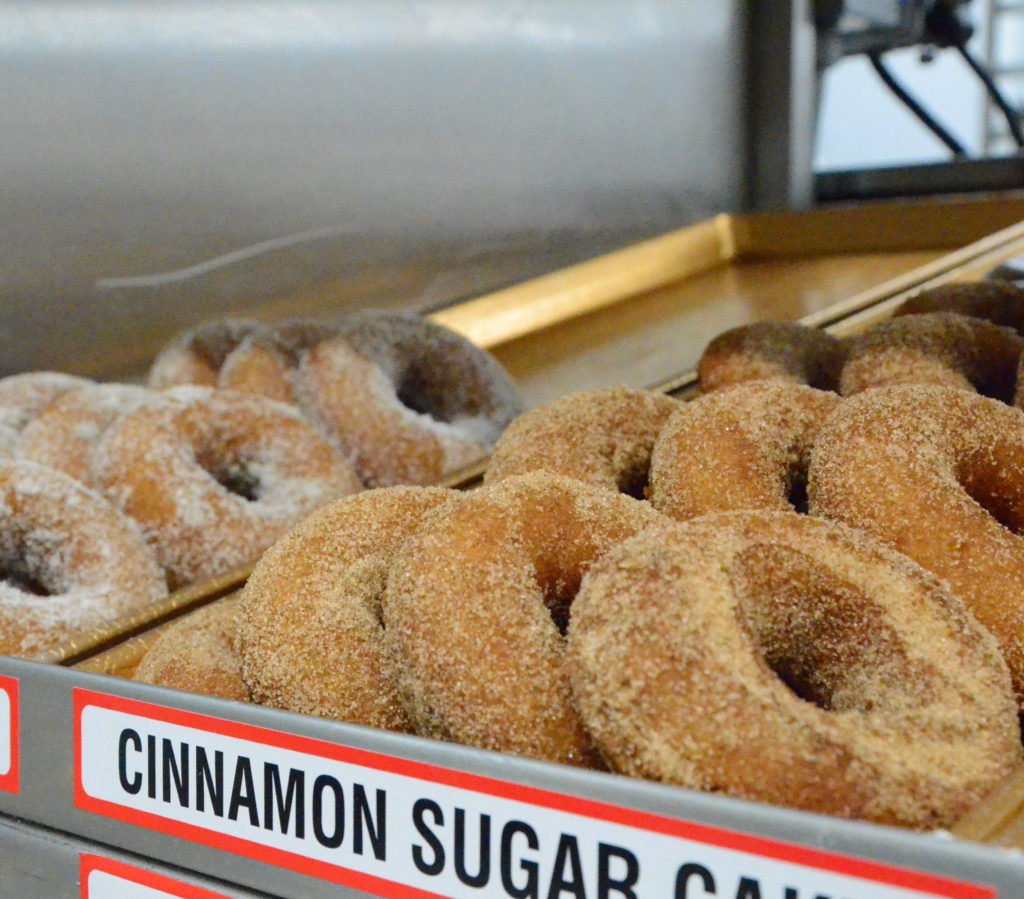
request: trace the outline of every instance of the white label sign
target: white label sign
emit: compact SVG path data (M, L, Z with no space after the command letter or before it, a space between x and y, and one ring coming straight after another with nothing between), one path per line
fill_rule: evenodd
M223 895L141 868L101 856L83 853L80 857L80 882L82 899L227 899Z
M120 698L76 690L76 805L81 808L385 896L508 897L515 899L702 899L706 897L802 899L994 899L992 889L886 865L633 810Z

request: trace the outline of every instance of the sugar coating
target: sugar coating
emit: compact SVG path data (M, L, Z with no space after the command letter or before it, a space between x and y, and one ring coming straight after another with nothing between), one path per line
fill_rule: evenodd
M108 497L139 524L175 586L190 583L251 561L298 520L332 499L358 491L362 485L349 464L293 407L254 395L199 386L182 386L160 393L133 413L119 418L106 432L94 451L98 476ZM231 487L231 478L256 490L251 497Z
M1024 350L1024 340L1014 330L980 319L949 312L907 315L882 322L849 342L848 357L840 376L840 391L845 397L870 388L900 384L929 383L978 392L1009 402L1014 393L1018 363Z
M572 477L613 490L638 491L647 482L654 443L668 419L683 404L663 394L620 386L610 389L573 393L525 413L513 421L500 437L488 461L486 481L492 483L510 476L541 470Z
M37 658L75 636L163 598L168 593L161 571L137 528L100 496L62 473L26 461L0 463L0 654ZM24 589L26 582L34 582L47 596Z
M870 390L846 400L822 428L812 454L808 490L811 514L837 520L873 533L947 581L977 617L997 637L1010 669L1018 696L1024 709L1024 602L1020 586L1024 578L1024 539L1017 535L1024 524L1024 412L979 395L945 387L906 385Z
M1012 328L1019 333L1024 333L1024 287L1004 281L980 281L976 282L947 284L919 292L904 303L897 312L896 316L937 312L951 312L987 320L996 324Z
M626 537L667 520L642 501L561 476L535 471L474 490L426 524L407 541L393 563L383 598L385 638L392 652L406 708L420 733L479 747L577 765L594 766L598 762L572 702L564 659L564 639L556 623L570 616L572 600L583 574L601 555Z
M229 597L214 602L187 615L166 628L147 651L132 677L137 681L238 701L248 701L249 696L241 675L240 659L236 648L238 597Z
M149 387L157 391L184 384L196 384L208 386L216 386L219 371L226 357L249 335L257 332L266 333L264 327L256 321L246 319L227 318L206 322L178 335L158 352L150 369L147 381Z
M434 514L461 500L462 493L437 487L394 487L372 490L331 503L308 518L274 544L260 560L244 589L239 624L239 642L244 678L256 701L278 708L402 732L412 729L397 690L390 656L385 648L381 604L386 578L393 559L406 539Z
M101 488L93 470L93 450L106 429L120 416L134 411L153 397L153 392L143 387L112 383L90 385L66 391L45 407L22 431L18 447L19 457L59 470L94 489Z
M840 816L920 828L951 825L1022 761L1020 734L1008 672L995 643L942 581L860 532L792 512L722 512L641 534L609 552L585 577L574 606L568 634L568 664L578 709L608 762L617 772Z
M827 390L835 390L845 355L844 343L824 331L797 323L783 322L757 322L724 331L708 344L698 362L697 370L701 392L707 393L751 380L780 380L804 384Z
M58 372L37 371L0 378L0 413L3 423L17 431L21 430L50 403L66 391L87 386L93 383L89 380Z
M522 410L518 393L504 369L487 353L458 334L416 315L390 312L366 312L348 318L337 336L319 343L304 354L294 378L299 403L334 441L348 450L367 485L428 484L485 456L507 424Z
M805 482L811 449L823 422L843 402L836 394L785 381L749 381L726 390L716 391L681 405L663 429L654 448L651 463L649 498L656 509L682 521L708 512L747 509L791 510L790 495L795 484Z

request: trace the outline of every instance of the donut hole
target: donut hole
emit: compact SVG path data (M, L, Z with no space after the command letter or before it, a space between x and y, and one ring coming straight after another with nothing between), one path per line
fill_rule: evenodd
M961 466L958 478L960 484L967 494L990 516L1003 527L1015 534L1021 534L1024 529L1024 496L1019 488L1015 487L1010 476L1017 469L1013 466L997 464L1001 461L996 453L988 453L966 460Z
M0 582L22 593L34 596L44 597L55 595L57 591L51 589L23 560L9 559L0 563Z
M459 401L459 390L452 390L452 384L445 379L445 366L441 363L431 366L427 360L417 360L403 367L395 386L395 393L398 400L404 407L420 415L425 415L437 421L449 424L467 413L463 405Z
M871 599L864 591L815 560L788 547L755 544L736 554L728 573L737 597L739 621L759 657L781 683L796 697L827 712L869 712L888 695L891 684L909 683L914 674L894 630L886 623L884 606Z
M808 488L808 467L800 466L791 470L789 474L787 496L787 501L798 514L807 514L809 509Z
M214 467L209 472L218 483L229 492L251 502L259 500L261 496L261 480L243 465L229 466Z
M628 468L620 474L617 483L617 488L619 492L638 500L646 500L648 497L650 466Z

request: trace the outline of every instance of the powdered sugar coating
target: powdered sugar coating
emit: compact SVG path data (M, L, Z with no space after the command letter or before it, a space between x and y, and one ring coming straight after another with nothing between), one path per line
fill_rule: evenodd
M186 385L162 393L133 413L121 417L108 430L96 449L97 475L114 504L138 522L175 586L212 576L252 560L298 520L330 500L362 489L349 463L292 407L253 395Z
M165 597L168 591L154 557L135 525L97 494L60 472L27 462L0 463L0 653L34 659L74 637Z
M370 486L431 483L487 454L506 425L522 409L518 394L507 374L490 355L456 333L415 315L400 313L364 313L350 317L339 336L321 342L304 355L295 379L300 403L331 438L349 450L364 481Z
M788 512L715 513L667 528L648 531L612 550L591 569L579 591L569 628L568 657L576 701L586 724L614 770L689 787L840 816L920 828L951 825L1021 763L1020 731L1007 669L994 642L945 584L901 555L853 529Z
M564 622L582 575L611 546L647 527L668 522L646 503L577 480L535 471L471 491L458 503L431 520L407 541L393 563L383 601L385 637L392 650L406 707L421 733L479 747L577 765L595 765L592 747L572 703L564 657L564 640L555 619Z
M68 390L51 402L23 429L18 446L18 456L58 470L95 489L101 488L93 471L93 450L106 430L121 415L134 411L154 396L153 392L142 387L123 384L91 384L84 387Z
M809 385L820 389L835 390L845 354L845 347L841 341L822 330L791 322L757 322L725 331L712 340L705 349L697 365L700 390L707 393L751 380L780 380Z
M206 322L178 335L159 351L150 369L148 377L148 386L156 391L184 384L216 386L219 372L227 356L249 335L255 333L266 333L264 326L252 320L228 318Z
M278 708L392 730L406 731L412 729L399 697L390 658L384 646L384 628L381 618L381 595L393 559L406 539L434 513L461 499L461 493L436 487L395 487L372 490L331 503L308 518L274 544L261 558L245 587L239 625L239 643L245 680L257 702Z
M17 431L21 430L50 403L66 391L92 385L90 380L58 372L38 371L13 375L0 379L0 412L3 424Z
M708 512L747 509L791 510L791 496L805 484L811 449L824 420L843 402L836 394L782 381L753 381L697 398L680 406L661 433L654 448L651 463L649 498L657 510L682 521Z
M812 455L808 489L811 514L835 519L873 533L942 578L963 598L975 616L996 636L1010 669L1018 697L1024 709L1024 603L1020 586L1024 579L1024 539L1019 534L1024 521L1024 412L976 394L944 387L907 385L866 391L846 401L822 428Z
M1024 347L1024 339L1013 330L986 321L949 312L899 316L882 322L849 342L848 356L840 377L840 392L846 397L870 388L907 384L934 384L978 392L1009 402L1014 394L1017 367Z
M576 478L595 485L640 496L648 479L652 450L659 433L671 415L682 405L664 394L621 387L571 394L523 414L513 421L499 439L488 461L486 479L488 483L531 471L541 470Z
M241 676L240 658L236 649L238 597L228 597L202 607L170 625L147 651L133 676L137 681L238 701L248 701L249 695Z

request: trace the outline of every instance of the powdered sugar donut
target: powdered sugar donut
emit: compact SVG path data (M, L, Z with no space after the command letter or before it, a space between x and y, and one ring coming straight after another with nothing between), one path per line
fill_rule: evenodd
M297 374L298 400L331 438L350 452L361 476L368 485L428 484L486 455L506 425L520 412L521 403L511 379L490 355L456 333L416 315L400 313L367 313L354 316L339 336L320 342L306 353Z
M296 521L324 503L362 488L349 463L293 407L254 395L199 387L179 387L160 394L131 414L123 416L110 427L96 449L97 474L108 496L142 527L175 586L215 575L253 560Z
M158 390L180 385L192 384L216 387L220 369L228 355L249 335L256 333L270 335L260 323L246 319L227 318L204 323L177 336L160 351L155 358L148 376L148 387Z
M88 386L94 383L90 380L58 372L38 371L13 375L0 379L0 413L3 417L2 423L18 432L23 428L50 403L66 391Z
M18 447L19 457L59 470L90 487L100 487L93 473L93 450L105 431L119 416L133 411L153 397L153 392L143 387L123 384L92 384L64 392L43 409L22 431Z
M0 463L0 654L37 658L71 638L166 596L166 585L155 559L136 527L102 497L62 473L27 462Z

